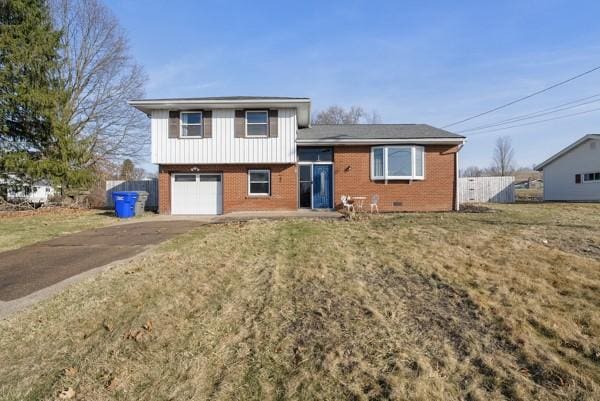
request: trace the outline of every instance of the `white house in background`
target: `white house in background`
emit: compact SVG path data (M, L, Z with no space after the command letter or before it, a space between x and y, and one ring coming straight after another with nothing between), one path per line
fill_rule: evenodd
M535 167L539 171L543 171L544 177L544 200L549 201L600 201L600 134L590 134L581 138Z
M34 204L46 204L55 193L54 187L48 182L44 180L36 182L32 185L25 184L18 189L13 188L5 180L4 184L7 185L6 192L6 200L10 202L26 202Z

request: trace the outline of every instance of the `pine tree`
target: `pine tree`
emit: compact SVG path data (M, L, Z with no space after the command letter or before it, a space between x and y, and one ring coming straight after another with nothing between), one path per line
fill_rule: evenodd
M30 176L35 179L41 175L39 163L43 149L51 145L52 139L52 121L57 103L51 77L52 71L56 66L57 52L60 35L53 30L48 11L43 1L29 0L2 0L0 4L0 86L0 160L3 170Z
M88 145L75 139L61 117L67 109L68 98L59 81L59 50L61 33L53 28L50 12L44 0L0 0L0 85L0 171L31 180L45 178L61 185L63 189L84 186L91 181L91 172L81 167L87 159Z

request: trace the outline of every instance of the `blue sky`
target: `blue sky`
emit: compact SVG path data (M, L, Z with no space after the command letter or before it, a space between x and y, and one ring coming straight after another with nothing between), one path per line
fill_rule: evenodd
M107 4L114 12L129 36L132 54L148 74L147 97L181 97L235 95L304 96L313 98L313 111L335 104L343 106L359 105L379 113L384 123L427 123L439 127L497 106L600 65L600 2L596 1L372 1L218 1L204 2L188 0L153 1L108 0ZM500 134L512 137L518 165L528 166L539 162L585 134L600 132L600 111L544 123L485 134L468 135L468 143L461 152L461 165L489 166L495 140ZM571 83L503 110L450 129L455 132L550 107L600 92L600 70ZM600 102L543 117L548 118L600 107Z

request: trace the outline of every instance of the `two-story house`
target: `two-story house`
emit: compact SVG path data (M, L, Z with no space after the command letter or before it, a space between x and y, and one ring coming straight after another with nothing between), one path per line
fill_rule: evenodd
M444 211L458 209L457 184L458 152L465 140L463 136L422 124L310 125L311 100L306 98L270 97L241 97L216 97L133 100L128 103L151 117L151 161L159 166L159 212L166 214L219 214L237 211L292 210L300 208L329 209L339 207L341 195L373 197L378 194L380 211Z

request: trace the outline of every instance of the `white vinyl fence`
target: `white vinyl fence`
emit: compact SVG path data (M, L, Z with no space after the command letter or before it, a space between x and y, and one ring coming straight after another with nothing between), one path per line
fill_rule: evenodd
M152 179L148 180L127 181L117 180L106 180L106 206L110 208L114 207L112 200L112 193L116 191L145 191L149 193L148 199L146 203L146 209L150 209L153 210L158 208L158 183L157 179Z
M499 177L467 177L459 178L459 199L460 203L467 203L471 202L484 203L488 202L497 203L515 203L514 181L514 177L510 176Z

